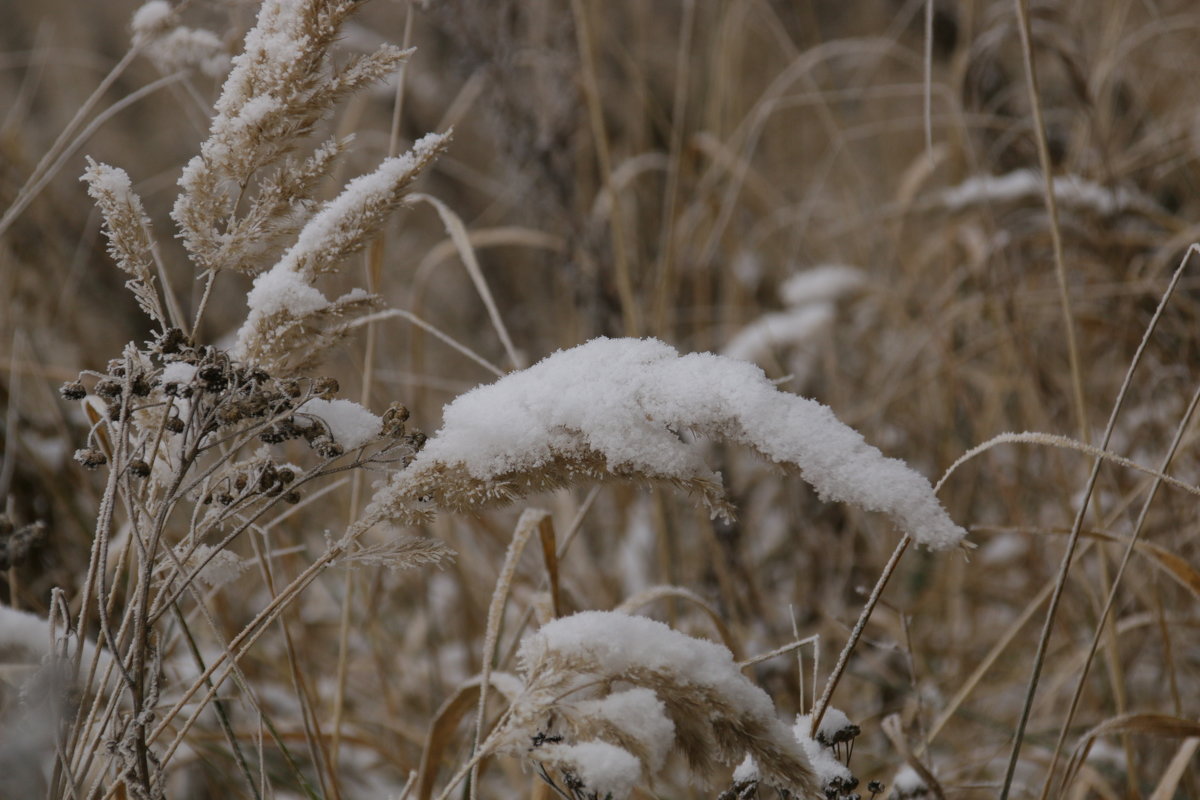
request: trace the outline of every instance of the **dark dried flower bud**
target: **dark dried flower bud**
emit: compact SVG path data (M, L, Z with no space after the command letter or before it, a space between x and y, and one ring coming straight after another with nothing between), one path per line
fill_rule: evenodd
M423 448L427 440L427 436L423 433L419 431L415 431L408 436L409 442L415 451L419 451Z
M217 365L208 365L200 368L196 373L198 378L205 384L205 388L211 391L222 391L227 385L227 377L224 369Z
M293 470L289 468L282 468L277 471L277 476L280 482L285 485L291 483L295 478L295 474Z
M121 384L117 381L106 377L95 384L94 393L99 396L105 398L112 398L120 395L121 391Z
M288 379L280 382L280 389L287 395L293 398L297 398L301 396L303 392L298 381L294 379Z
M246 488L248 481L247 477L243 474L238 474L234 481L234 488L239 492L243 491Z
M81 400L86 396L87 392L85 387L80 381L70 381L63 384L60 388L60 395L67 400Z
M319 436L311 442L313 448L321 457L329 459L341 456L344 452L344 448L339 444L328 437L324 436Z
M266 491L277 483L277 472L272 464L267 463L263 468L259 476L259 489Z
M150 467L144 460L135 460L129 464L129 472L136 477L141 478L149 476L151 471Z
M39 521L24 527L12 534L11 538L0 538L0 570L4 570L14 566L19 566L27 560L35 549L46 540L46 526L44 522ZM8 527L11 532L11 522Z
M163 354L172 354L177 353L185 346L189 344L188 338L180 328L170 328L163 333L159 338L157 344L158 350Z
M230 403L223 405L219 408L216 415L219 423L223 425L231 425L241 421L244 417L242 410L237 404Z
M172 433L180 433L185 429L185 424L182 419L176 416L171 416L166 419L164 423L166 430Z
M74 455L75 460L88 469L95 469L107 463L107 458L102 452L94 448L83 448L76 451Z
M242 413L247 416L254 417L262 417L268 410L268 404L267 399L260 394L255 394L240 402L240 406Z
M143 376L139 374L133 381L131 387L132 394L139 397L144 397L150 394L152 387L151 383Z
M216 501L221 504L227 506L233 503L234 498L226 492L222 492L215 495Z
M293 490L284 494L282 499L289 504L297 504L301 498L300 492Z
M331 377L322 377L314 380L313 385L313 393L325 399L328 399L338 392L340 388L338 381Z
M409 418L409 411L405 406L399 403L392 403L383 416L381 431L384 436L399 438L405 434L405 423Z
M882 782L877 780L873 780L868 783L867 789L874 794L878 794L884 792L884 786Z

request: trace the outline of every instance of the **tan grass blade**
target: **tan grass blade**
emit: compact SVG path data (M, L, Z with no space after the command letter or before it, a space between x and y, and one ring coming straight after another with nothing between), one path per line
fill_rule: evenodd
M556 618L562 616L562 610L560 600L560 579L558 565L556 534L552 519L548 514L539 521L537 526L544 560L549 581L553 614Z
M482 745L486 713L487 692L491 681L492 663L495 656L504 609L519 560L534 531L541 530L550 517L549 512L542 509L531 508L524 511L518 521L494 590L489 607L483 654L482 676L474 738L474 750L478 753ZM478 783L478 763L471 773L471 796L474 797ZM553 552L553 529L550 528L551 550ZM545 533L541 532L545 549Z
M416 800L430 800L440 763L451 742L458 727L465 715L478 704L481 692L481 680L475 679L462 686L440 706L434 715L425 742L420 760L415 794Z
M498 335L513 366L519 369L526 366L517 353L480 267L465 226L459 216L440 200L428 194L416 193L409 196L410 201L424 201L434 207L460 255L478 294L486 307L490 319Z
M1166 548L1140 539L1133 542L1135 550L1152 564L1187 590L1198 600L1200 600L1200 573L1185 560ZM1083 531L1081 536L1097 540L1128 545L1130 538L1098 531ZM1047 532L1066 536L1070 532L1062 529L1054 529Z
M1182 738L1190 740L1200 736L1200 722L1171 715L1152 713L1131 713L1114 717L1104 721L1094 727L1083 736L1068 766L1063 786L1069 787L1098 737L1110 735L1136 734L1167 738Z
M1200 750L1200 737L1189 737L1182 742L1154 790L1147 800L1172 800L1176 795L1176 790L1190 766L1194 763L1197 751Z
M945 794L939 782L926 765L917 757L909 746L903 731L903 724L899 714L893 714L884 718L881 724L881 728L893 746L909 766L918 773L924 783L938 800L945 800Z

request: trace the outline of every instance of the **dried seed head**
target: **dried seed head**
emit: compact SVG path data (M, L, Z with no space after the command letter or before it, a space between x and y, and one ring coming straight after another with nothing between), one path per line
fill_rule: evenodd
M287 438L280 430L278 426L273 426L263 430L259 435L259 439L266 444L277 444L281 443Z
M80 381L70 381L63 384L60 388L60 395L67 400L81 400L86 396L87 392L85 387Z
M331 377L322 377L316 379L313 384L313 390L316 395L326 399L330 399L338 392L340 387L338 381Z
M339 444L335 442L327 436L320 436L312 441L312 448L322 457L329 459L341 456L344 452L344 448Z
M8 531L0 531L0 570L5 570L11 567L20 565L29 559L33 550L45 542L47 529L45 523L40 521L27 525L8 536L12 529L11 522L4 518Z
M159 337L156 343L156 347L161 354L174 354L179 352L186 346L190 346L190 341L180 328L170 328Z
M150 466L143 460L135 460L129 464L129 472L136 477L141 478L149 476L151 471Z
M134 380L131 386L131 390L134 396L144 397L150 394L152 387L151 383L142 375L138 375Z
M185 424L181 418L174 416L170 416L164 422L164 426L168 432L175 433L180 433L185 429Z
M405 423L409 418L409 410L403 405L394 401L383 415L381 431L382 435L394 438L401 438L405 433Z
M301 498L300 492L293 490L283 494L283 500L290 504L297 504Z
M88 469L95 469L107 463L107 458L102 452L94 448L83 448L75 451L74 459L83 466Z
M217 365L208 365L200 368L197 372L197 375L204 384L204 388L209 391L218 392L223 390L227 387L228 383L226 372L223 368Z
M289 468L282 468L278 470L277 476L280 482L285 485L291 483L295 478L295 474L293 470Z
M108 378L98 381L94 388L94 393L103 398L110 399L119 396L121 392L121 385L118 381Z

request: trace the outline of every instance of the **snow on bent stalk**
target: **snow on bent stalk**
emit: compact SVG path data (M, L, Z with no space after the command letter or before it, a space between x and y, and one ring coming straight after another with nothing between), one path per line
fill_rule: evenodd
M659 340L598 338L572 349L556 352L532 367L467 392L445 407L442 427L413 462L378 491L361 524L370 525L388 518L406 523L422 519L434 506L466 512L491 502L512 500L529 492L610 477L664 481L699 493L715 515L731 515L720 476L705 464L702 447L689 438L694 435L746 444L775 463L796 468L822 499L840 501L888 514L903 532L932 549L946 549L961 543L966 532L951 520L926 479L899 460L885 457L821 403L776 389L758 366L709 353L683 355Z

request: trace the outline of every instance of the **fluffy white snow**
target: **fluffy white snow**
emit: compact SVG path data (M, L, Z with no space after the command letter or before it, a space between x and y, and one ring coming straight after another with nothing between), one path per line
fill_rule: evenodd
M923 795L929 791L927 786L919 774L910 765L905 765L895 775L892 782L892 791L903 797L915 797Z
M586 791L601 799L611 796L611 800L622 800L629 796L640 777L641 765L637 758L621 747L602 741L587 741L572 745L560 744L549 745L539 750L539 759L554 763L561 768L571 770L583 781Z
M792 731L809 760L820 786L825 786L835 778L847 779L851 776L850 770L836 758L831 748L822 745L809 735L811 724L811 715L799 715ZM829 714L835 710L830 708L821 722L820 731L826 732ZM830 727L826 733L831 734L841 727ZM841 718L845 718L844 714L837 712Z
M983 175L972 177L940 193L940 202L951 211L982 203L1027 200L1041 197L1044 192L1044 179L1038 171L1031 169L1022 169L998 176ZM1075 175L1054 176L1052 183L1055 199L1064 205L1090 209L1101 215L1110 215L1129 208L1148 209L1155 205L1149 199L1121 188L1113 190Z
M328 426L333 439L347 450L357 449L378 436L382 426L381 419L359 404L346 399L327 400L320 398L313 398L304 403L297 411L302 415L311 415L320 419Z
M769 697L741 674L729 650L718 644L690 637L652 619L615 612L587 611L551 621L522 642L518 656L527 674L549 652L568 659L575 655L600 665L597 671L606 674L617 675L634 669L659 671L673 675L692 684L709 688L729 699L731 704L759 718L774 719L774 707ZM653 735L654 729L646 728L647 735Z
M765 358L773 349L802 343L829 326L834 318L834 307L828 303L818 303L773 313L765 314L748 324L731 337L721 351L724 356L752 362Z
M612 693L598 700L587 700L574 704L580 716L605 720L642 744L648 755L647 765L652 774L662 768L673 744L675 735L675 724L667 717L665 705L652 690L642 687L636 687L631 689Z
M609 471L642 473L656 478L721 481L705 464L702 449L680 436L688 431L745 443L777 463L796 466L823 499L841 501L889 514L903 531L932 548L947 548L960 543L966 532L949 518L926 479L900 461L885 457L819 402L779 391L756 365L707 353L682 356L658 339L600 339L551 355L534 366L468 392L445 407L442 427L407 470L396 475L378 499L386 500L387 492L403 493L406 484L441 466L460 466L475 479L484 482L547 465L557 456L578 454L582 448L602 455Z
M863 271L852 266L828 264L818 266L795 273L782 283L780 290L781 299L789 306L796 306L833 301L866 284L866 277Z
M752 755L747 754L743 761L735 769L732 775L732 779L734 783L742 783L760 780L760 771Z

